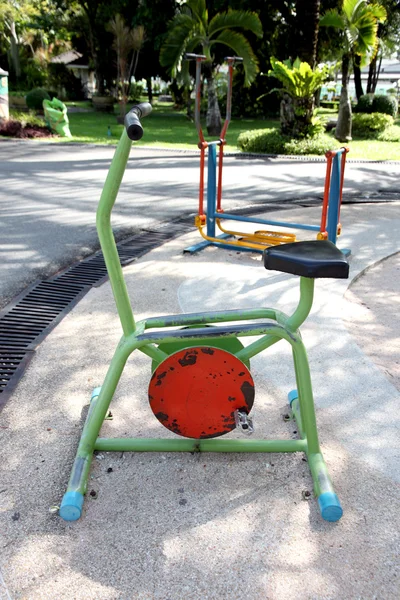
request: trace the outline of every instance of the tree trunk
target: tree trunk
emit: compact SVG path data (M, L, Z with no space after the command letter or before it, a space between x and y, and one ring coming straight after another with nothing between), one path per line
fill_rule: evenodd
M376 54L369 66L369 71L367 87L367 93L371 93L374 94L376 89L377 84L380 72L382 60L382 54L381 54L378 63L378 57Z
M354 79L357 99L358 101L363 94L364 96L364 93L361 80L361 68L360 70L361 57L358 55L353 55L353 61Z
M375 55L371 62L369 66L369 70L367 84L367 94L372 93L372 89L373 85L372 83L375 75L376 70L377 56Z
M221 116L218 101L212 67L211 63L205 63L204 74L207 80L208 100L208 104L206 120L206 124L208 135L216 136L220 136L221 130Z
M287 135L292 136L295 121L294 108L292 98L288 94L284 93L280 105L280 120L281 132L283 135Z
M147 77L149 78L146 78L146 82L148 94L148 100L150 104L152 104L153 98L152 81L151 77Z
M335 131L335 138L342 142L346 142L351 140L351 115L352 117L351 104L348 88L349 78L350 54L344 54L342 60L342 87L340 99L338 120Z
M302 138L310 134L310 129L312 124L312 120L314 109L314 96L304 98L298 98L294 100L294 108L295 120L293 134L294 138Z
M89 3L82 3L82 6L86 14L87 18L89 34L89 42L90 52L93 60L96 82L96 92L103 95L105 91L104 78L104 72L102 66L102 62L98 54L98 46L96 33L95 29L96 25L95 24L97 15L98 5L93 6Z
M296 0L296 44L297 54L301 60L307 62L313 69L316 63L317 47L319 26L320 14L320 6L321 0Z
M19 47L17 33L16 35L15 23L13 20L9 26L10 30L10 51L12 63L15 75L17 79L21 76L21 72L19 52Z

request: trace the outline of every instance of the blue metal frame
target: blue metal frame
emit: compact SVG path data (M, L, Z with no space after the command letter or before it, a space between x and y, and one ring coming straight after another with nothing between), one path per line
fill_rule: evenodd
M329 194L329 198L327 222L327 228L328 238L332 243L336 244L337 236L337 230L339 215L340 184L341 172L341 160L342 152L339 151L334 157L332 164L332 170Z
M216 147L219 142L211 142L208 146L208 154L207 169L208 173L207 188L207 203L206 226L207 236L221 240L220 242L210 241L204 240L185 249L185 252L194 253L210 245L228 249L236 249L243 252L258 252L262 254L264 250L224 244L223 240L233 237L228 234L216 235L216 219L223 218L227 220L271 226L283 227L301 230L320 232L320 227L317 225L312 225L282 221L248 217L226 213L221 214L216 211L217 173L217 156ZM328 239L332 242L336 244L337 238L337 230L340 207L340 197L341 163L342 155L345 149L341 148L336 154L332 162L332 169L329 193L329 201L327 219L327 227ZM351 253L351 249L343 249L342 251L346 256Z
M211 237L215 237L216 200L216 187L217 177L216 179L217 164L216 145L213 144L208 146L208 169L207 192L207 213L206 217L207 229L207 235Z

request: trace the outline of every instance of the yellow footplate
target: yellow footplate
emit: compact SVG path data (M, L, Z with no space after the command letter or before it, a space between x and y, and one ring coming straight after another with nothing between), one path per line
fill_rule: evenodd
M240 241L247 242L251 242L261 244L267 246L272 245L276 245L294 242L296 241L296 235L291 233L278 232L268 231L257 231L252 234L247 234L240 238Z

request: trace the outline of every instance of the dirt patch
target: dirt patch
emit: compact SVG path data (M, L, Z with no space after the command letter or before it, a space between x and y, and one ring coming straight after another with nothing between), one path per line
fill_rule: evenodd
M51 133L47 127L42 127L37 125L33 125L28 123L24 124L17 120L10 119L0 123L0 135L10 137L21 139L34 138L43 138L54 137L54 134Z
M360 347L386 375L394 386L400 391L400 253L397 253L364 272L353 284L349 289L345 297L352 304L350 314L345 320L346 325Z

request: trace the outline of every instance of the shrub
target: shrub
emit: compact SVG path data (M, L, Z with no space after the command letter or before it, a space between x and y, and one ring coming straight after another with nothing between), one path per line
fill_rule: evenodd
M10 118L14 120L19 121L22 125L24 127L28 125L33 127L37 126L38 127L46 127L46 124L43 118L37 115L35 111L23 112L16 110L10 109Z
M16 97L21 98L19 97L25 98L25 97L27 93L26 91L9 91L9 97Z
M265 129L261 130L246 131L240 134L238 141L238 146L242 151L247 152L274 154L283 154L306 155L312 154L323 155L328 150L340 145L328 135L324 134L320 134L312 138L295 139L287 136L283 136L277 129Z
M42 110L43 108L42 103L44 99L50 100L51 99L47 91L43 88L35 88L29 92L26 96L26 102L29 109L34 110Z
M242 151L247 152L275 154L283 154L285 145L286 137L281 135L277 129L263 129L261 130L245 131L240 134L237 141L238 146Z
M396 117L398 109L398 103L395 97L387 95L376 95L373 99L372 108L372 112L377 113L381 113L389 115Z
M132 83L130 89L129 100L127 101L134 103L139 103L141 99L145 92L144 87L141 83Z
M400 127L395 125L393 125L384 130L382 133L378 134L377 139L381 141L388 142L395 142L400 143Z
M331 150L336 147L340 147L339 143L327 134L320 134L312 138L305 138L300 140L294 139L289 140L285 145L285 154L304 155L308 155L312 154L319 155L324 155L329 150Z
M373 113L369 114L365 113L361 113L353 115L352 124L352 130L353 134L359 137L363 137L369 139L373 139L375 138L386 129L393 124L394 120L392 116L380 113Z
M373 111L372 106L374 98L373 94L365 94L360 97L357 104L354 108L354 112L357 113L372 113Z

